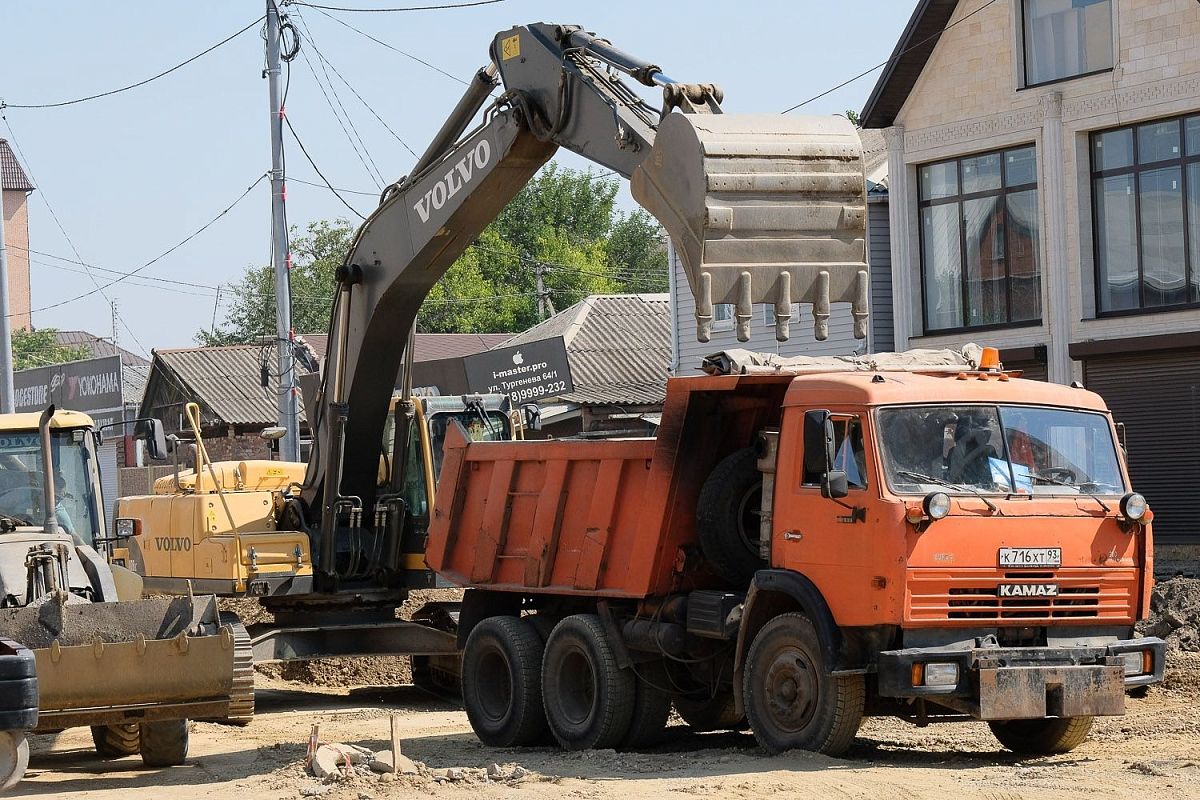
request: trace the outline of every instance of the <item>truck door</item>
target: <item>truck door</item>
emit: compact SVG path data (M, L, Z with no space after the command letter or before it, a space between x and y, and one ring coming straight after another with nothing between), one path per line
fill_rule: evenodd
M868 418L862 410L831 411L788 408L791 424L783 427L796 433L787 453L781 452L788 474L778 476L772 556L773 566L798 572L809 578L823 594L839 624L870 624L870 612L878 613L872 598L876 570L872 568L874 554L881 548L872 540L869 516L877 473L871 466L875 461L867 432ZM823 486L831 473L845 475L846 496L838 498L826 496Z

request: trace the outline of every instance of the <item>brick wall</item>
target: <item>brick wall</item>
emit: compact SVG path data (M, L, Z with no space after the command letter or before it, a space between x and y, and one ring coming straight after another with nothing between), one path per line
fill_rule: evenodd
M3 192L4 233L7 250L7 261L9 280L10 325L12 329L29 328L31 324L30 309L31 309L28 211L27 196L24 191L9 190Z

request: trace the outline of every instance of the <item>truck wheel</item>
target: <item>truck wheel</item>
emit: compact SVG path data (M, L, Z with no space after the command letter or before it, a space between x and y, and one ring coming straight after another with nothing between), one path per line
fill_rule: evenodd
M527 621L514 617L490 617L481 622L472 630L465 647L462 664L461 695L473 730L484 744L499 747L522 746L536 743L546 732L546 720L541 697L541 680L543 644L534 627Z
M188 751L189 740L188 719L140 722L140 747L143 763L149 767L165 767L178 765L185 762Z
M542 669L543 696L548 724L555 738L564 749L572 750L613 748L621 744L631 725L637 682L630 671L620 669L599 617L591 614L578 614L563 619L552 631L546 643Z
M746 585L764 564L759 552L762 475L757 469L757 458L752 448L744 448L731 454L718 463L701 488L696 511L697 535L705 558L722 578L735 585Z
M139 737L139 726L136 722L127 724L91 726L92 738L98 755L104 758L120 758L138 753L140 748Z
M684 696L677 696L673 702L678 713L694 732L703 732L723 730L739 730L745 726L745 716L737 713L732 689L720 691L711 698L700 698Z
M750 726L760 744L772 754L795 748L837 756L849 748L860 725L864 710L865 684L862 675L832 675L824 662L817 634L810 620L800 613L786 613L772 619L755 636L745 662L743 697Z
M622 745L623 749L634 749L650 747L661 743L665 737L666 726L671 707L671 695L663 688L670 684L665 667L661 662L647 662L636 666L636 681L632 720Z
M1025 720L992 721L988 723L993 734L1004 747L1018 754L1043 755L1068 753L1086 740L1092 725L1093 717L1074 717Z
M0 792L6 791L14 787L22 778L27 768L29 760L29 745L25 733L20 731L0 731Z

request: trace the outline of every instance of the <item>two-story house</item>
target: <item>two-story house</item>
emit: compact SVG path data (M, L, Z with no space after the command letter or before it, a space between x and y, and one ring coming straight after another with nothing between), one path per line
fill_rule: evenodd
M861 114L863 127L882 130L888 142L893 307L896 347L943 347L971 340L1000 346L1006 363L1063 384L1078 381L1104 395L1125 429L1133 479L1155 510L1159 543L1200 547L1200 512L1189 501L1200 466L1200 46L1200 4L1193 0L921 0Z
M29 329L31 325L31 313L29 230L27 199L34 187L5 139L0 139L0 211L3 215L4 237L9 287L9 324L12 329Z

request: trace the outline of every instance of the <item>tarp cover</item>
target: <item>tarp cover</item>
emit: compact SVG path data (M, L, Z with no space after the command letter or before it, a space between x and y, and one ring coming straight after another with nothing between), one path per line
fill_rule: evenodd
M827 372L892 371L951 371L972 370L978 368L983 347L970 343L957 350L914 349L902 352L889 352L843 356L822 356L818 357L798 356L786 357L770 353L761 353L740 349L725 350L703 358L701 369L709 375L753 374L797 374Z

